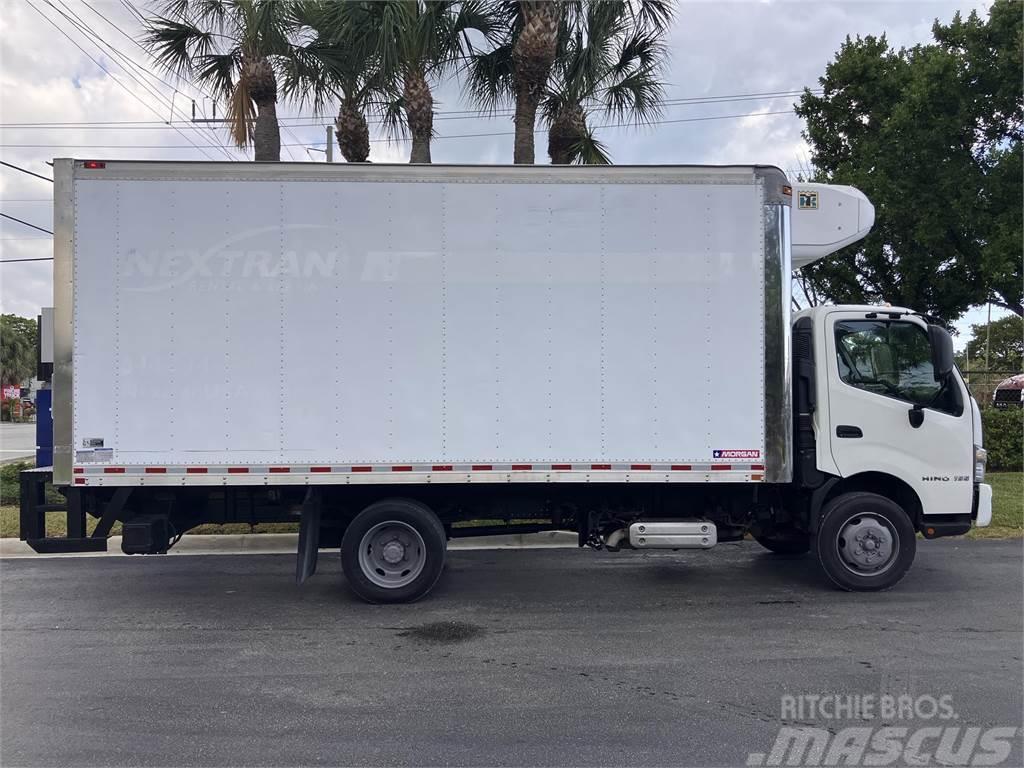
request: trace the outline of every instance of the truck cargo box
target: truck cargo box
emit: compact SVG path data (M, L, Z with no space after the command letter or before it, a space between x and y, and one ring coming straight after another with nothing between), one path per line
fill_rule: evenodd
M764 167L554 168L60 161L55 162L55 480L80 485L510 482L781 482L790 480L789 322L790 190L780 170Z

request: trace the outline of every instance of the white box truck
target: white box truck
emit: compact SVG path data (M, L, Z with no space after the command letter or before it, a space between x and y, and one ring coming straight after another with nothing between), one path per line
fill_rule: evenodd
M164 553L181 534L200 523L299 520L298 579L312 575L319 548L340 547L346 579L358 596L381 603L415 600L429 591L443 568L447 540L454 537L561 529L577 532L580 545L609 550L705 549L749 534L774 553L815 552L826 574L842 589L875 590L893 586L912 564L918 531L927 538L964 533L992 515L978 409L953 364L950 336L923 316L897 307L823 306L791 313L790 270L864 237L874 220L872 204L853 188L795 183L773 167L520 167L139 162L55 160L54 483L68 495L69 536L46 537L40 493L24 493L21 536L39 551L104 549L112 524L121 520L126 553ZM100 520L87 537L86 515Z

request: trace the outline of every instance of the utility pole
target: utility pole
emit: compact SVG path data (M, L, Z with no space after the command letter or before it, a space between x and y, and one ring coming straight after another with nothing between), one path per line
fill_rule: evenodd
M326 163L333 163L333 144L332 127L328 125L325 126L326 136Z
M988 317L986 329L985 367L986 372L990 369L990 349L991 327L991 301L988 304Z

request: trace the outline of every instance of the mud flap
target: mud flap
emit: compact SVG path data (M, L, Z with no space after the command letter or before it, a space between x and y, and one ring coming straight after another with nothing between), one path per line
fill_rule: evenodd
M319 488L309 487L306 492L301 511L296 564L296 583L300 585L315 573L317 564L321 518L321 496Z

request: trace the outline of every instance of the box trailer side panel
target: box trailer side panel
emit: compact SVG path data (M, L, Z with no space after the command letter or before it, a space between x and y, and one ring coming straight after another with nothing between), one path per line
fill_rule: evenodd
M421 482L424 471L437 480L585 479L603 472L677 480L756 480L785 471L786 437L771 420L785 409L783 392L766 384L766 346L785 358L787 325L779 291L786 246L780 204L769 205L764 175L753 168L675 169L525 176L512 169L449 169L428 176L408 167L360 169L298 167L192 172L188 164L110 163L100 170L73 169L73 375L71 456L77 483L240 482L346 478L346 482Z

